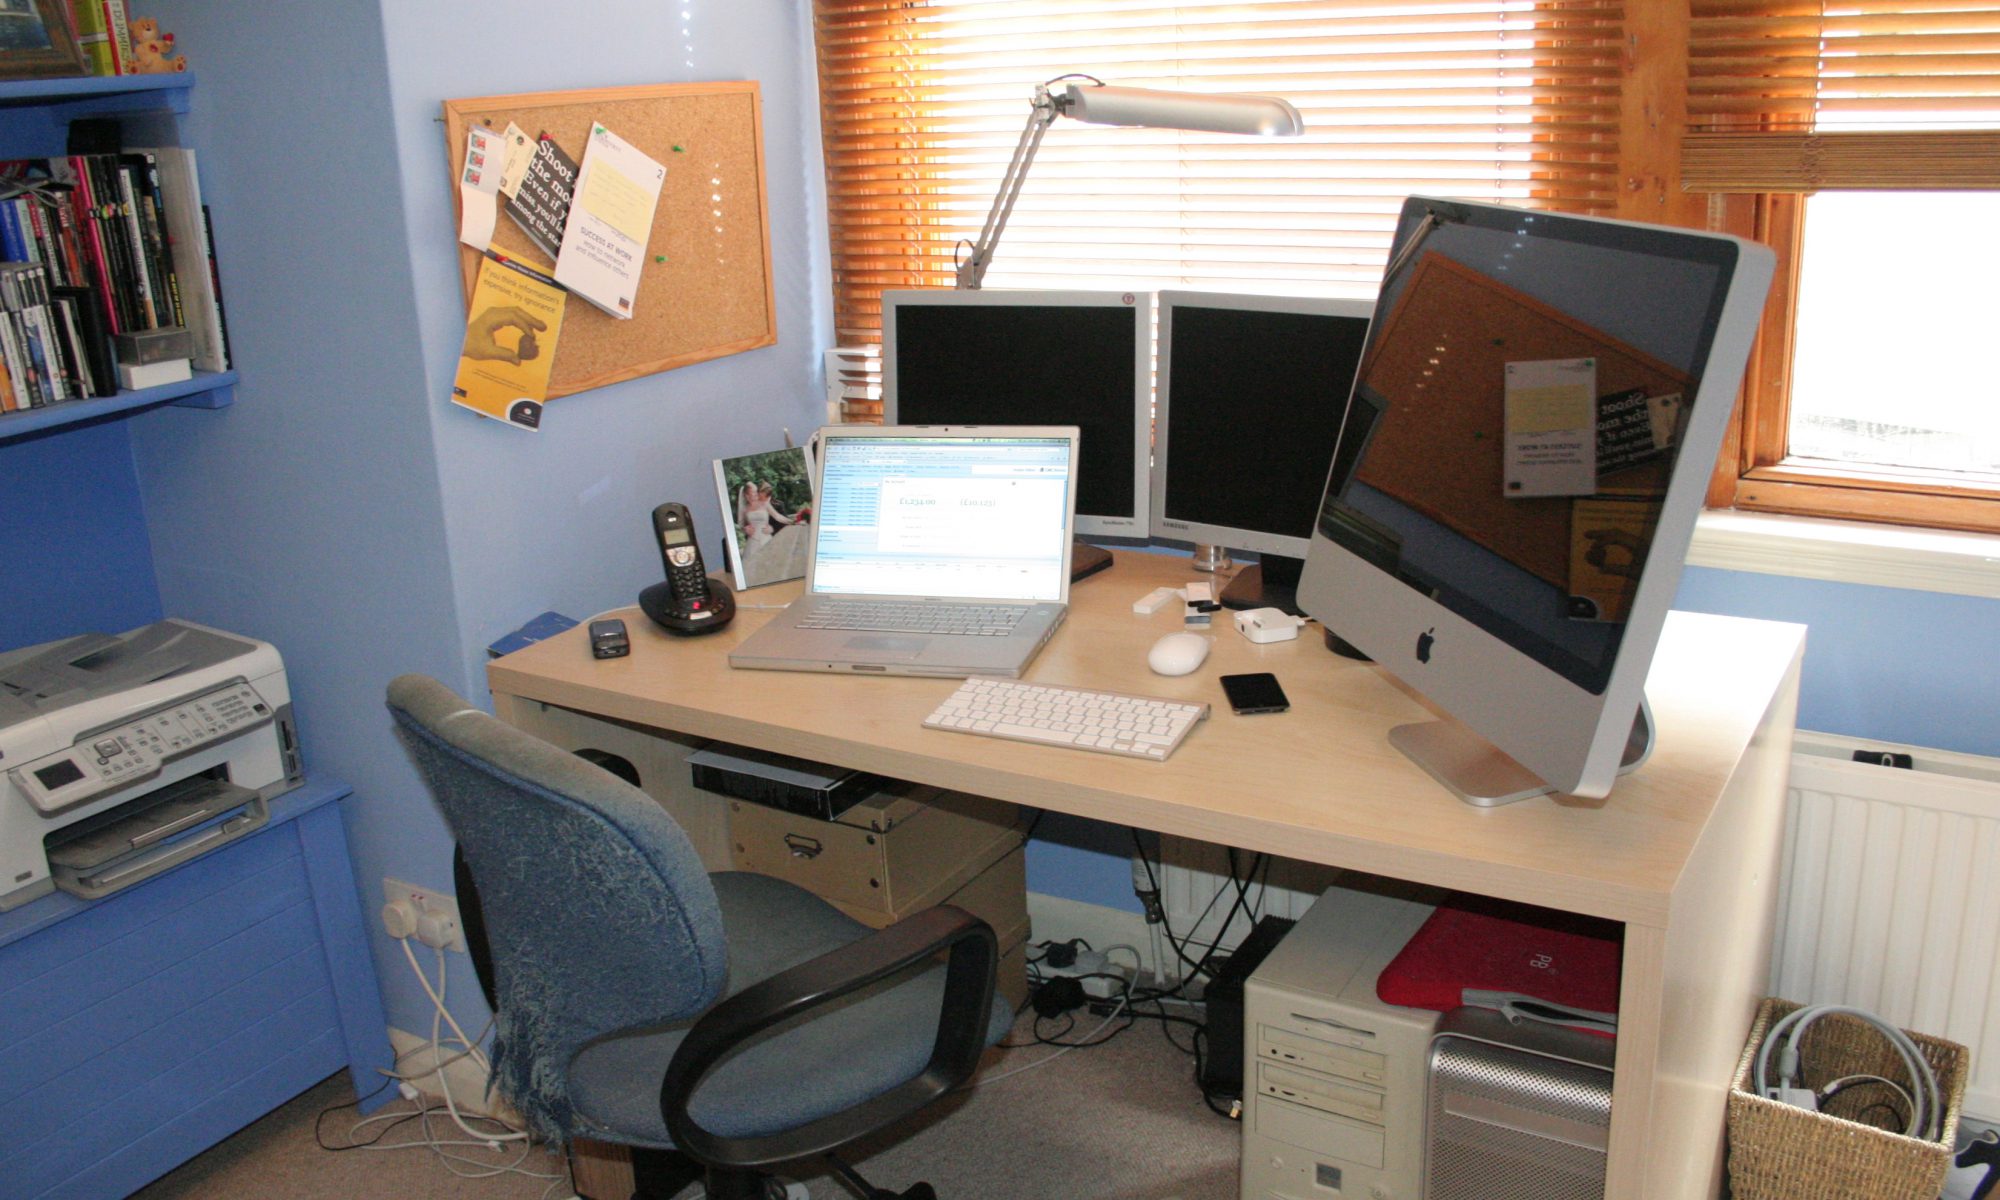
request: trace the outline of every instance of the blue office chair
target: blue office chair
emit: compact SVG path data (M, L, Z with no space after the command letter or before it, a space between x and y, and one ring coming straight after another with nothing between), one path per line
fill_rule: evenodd
M1012 1012L995 996L996 938L986 922L944 905L875 932L787 881L741 872L706 873L685 834L653 799L601 768L481 713L434 679L406 674L388 685L388 705L457 842L455 873L461 918L478 977L498 1022L491 1055L495 1085L537 1134L562 1143L581 1136L633 1148L635 1175L667 1196L698 1174L711 1200L759 1200L773 1187L765 1168L818 1154L869 1200L932 1200L928 1183L897 1194L872 1187L829 1152L915 1113L971 1076L982 1050L1005 1034Z

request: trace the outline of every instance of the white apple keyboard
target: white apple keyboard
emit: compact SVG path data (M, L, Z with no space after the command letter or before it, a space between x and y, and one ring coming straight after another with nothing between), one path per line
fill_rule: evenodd
M1015 680L971 677L922 722L925 727L1049 745L1057 745L1159 761L1171 755L1195 724L1208 715L1209 705Z

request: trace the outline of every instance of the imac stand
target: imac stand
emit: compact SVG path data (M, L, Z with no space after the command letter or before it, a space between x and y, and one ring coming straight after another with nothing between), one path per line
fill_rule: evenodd
M1467 804L1479 807L1497 807L1555 792L1555 789L1459 722L1446 718L1395 726L1388 733L1390 743ZM1650 754L1655 736L1649 706L1643 697L1621 758L1620 776L1639 767Z

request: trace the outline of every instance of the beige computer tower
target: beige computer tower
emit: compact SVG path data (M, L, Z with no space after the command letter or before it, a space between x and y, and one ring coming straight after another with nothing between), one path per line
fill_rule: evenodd
M1245 983L1242 1200L1419 1200L1423 1149L1426 1062L1437 1012L1383 1004L1374 994L1378 975L1428 917L1442 894L1367 878L1328 889Z

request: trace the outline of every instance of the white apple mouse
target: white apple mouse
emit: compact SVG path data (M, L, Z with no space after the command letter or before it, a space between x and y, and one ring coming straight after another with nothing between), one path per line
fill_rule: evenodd
M1197 669L1208 655L1212 639L1197 633L1183 631L1168 634L1160 638L1149 651L1148 664L1155 673L1168 676L1186 675Z

